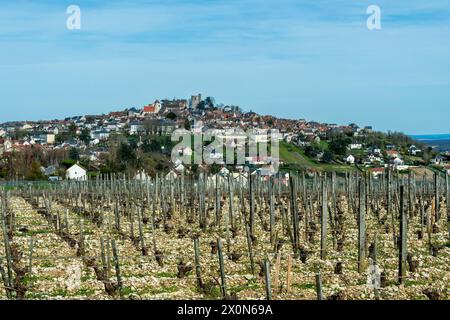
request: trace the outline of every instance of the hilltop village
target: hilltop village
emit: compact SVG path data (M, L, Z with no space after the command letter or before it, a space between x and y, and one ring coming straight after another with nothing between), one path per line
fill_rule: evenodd
M0 124L0 180L31 180L92 179L103 174L123 174L141 178L161 172L175 177L185 171L196 171L200 168L170 162L170 155L175 143L171 141L171 135L176 129L183 128L193 133L213 129L220 133L233 128L262 130L278 129L280 135L280 163L283 170L352 170L356 168L370 171L375 177L391 167L400 172L406 172L412 168L429 167L450 172L449 154L436 152L432 149L400 133L383 133L374 131L372 127L360 127L356 124L342 125L316 122L303 119L283 119L270 115L260 115L252 111L243 111L240 106L216 104L215 99L197 94L188 99L157 100L149 104L100 115L80 115L59 120L21 121ZM202 169L217 172L243 170L243 167L228 168L224 165L215 165ZM258 161L262 160L252 161L258 168ZM214 155L220 158L222 154Z

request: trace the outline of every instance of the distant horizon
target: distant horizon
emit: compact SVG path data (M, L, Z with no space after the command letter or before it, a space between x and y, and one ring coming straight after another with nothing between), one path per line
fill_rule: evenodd
M446 140L450 140L450 134L426 134L422 135L408 135L419 141L429 141Z

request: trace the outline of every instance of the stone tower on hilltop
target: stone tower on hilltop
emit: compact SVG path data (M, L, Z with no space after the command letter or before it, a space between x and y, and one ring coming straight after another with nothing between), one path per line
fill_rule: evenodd
M190 108L194 109L199 105L202 100L202 96L203 95L199 94L195 96L191 96L190 103Z

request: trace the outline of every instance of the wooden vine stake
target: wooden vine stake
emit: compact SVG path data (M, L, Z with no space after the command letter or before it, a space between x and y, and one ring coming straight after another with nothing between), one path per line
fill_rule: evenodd
M9 287L9 281L3 266L3 261L1 257L0 258L0 275L2 279L3 283L4 288L5 287L7 298L10 299L12 298L10 290L8 289Z
M293 226L293 237L292 237L294 252L295 253L297 254L299 250L299 223L297 207L297 195L295 185L295 181L291 173L289 176L290 195L291 201L290 200L291 207L291 211Z
M449 173L445 172L445 198L447 218L447 221L448 237L450 240L450 216L449 197Z
M116 243L114 239L112 239L111 242L112 246L113 256L116 274L117 283L119 295L121 299L123 298L122 293L123 284L120 269L118 252L116 247Z
M377 259L377 249L378 251L377 245L378 239L378 235L376 234L374 238L373 249L373 262L374 272L375 272L378 266ZM374 291L375 298L376 300L380 300L379 285L379 283L375 282L373 287ZM377 280L379 280L378 278Z
M254 198L254 192L253 179L251 173L249 173L249 197L250 215L249 222L250 228L249 226L250 236L254 236L254 225L255 217Z
M366 212L365 195L365 186L360 180L359 191L359 204L358 227L358 272L360 273L364 272L366 265L365 261L366 255L365 245L366 239L365 210Z
M250 233L250 229L247 223L244 223L245 225L247 242L249 259L250 261L251 271L254 276L255 273L255 269L253 251L253 245Z
M279 282L280 272L281 258L281 254L277 252L276 257L275 271L274 278L274 288L275 292L279 292Z
M143 230L142 222L143 218L143 210L140 208L138 208L138 220L139 238L141 247L141 251L143 256L147 256L148 254L148 250L146 246L145 241Z
M268 259L266 259L264 263L265 284L266 286L266 299L268 300L272 300L272 290L271 286L270 267L270 263Z
M438 223L440 219L440 212L439 193L439 178L438 173L435 173L434 178L434 186L435 198L434 196L435 204L435 222Z
M274 183L273 178L271 175L268 182L269 193L269 197L270 215L270 238L272 246L275 245L275 220L274 203L273 184Z
M394 214L392 209L392 205L391 184L391 171L389 167L387 169L386 190L386 204L387 216L391 215L392 229L392 235L393 239L394 247L397 247L396 233L395 226L395 219Z
M287 277L287 293L290 293L291 288L292 276L292 257L290 253L288 256Z
M320 270L316 275L316 286L317 300L323 300L322 282Z
M220 239L219 238L217 242L218 250L218 254L220 270L221 282L221 290L223 299L226 299L227 297L227 290L225 273L223 255L223 249L222 240Z
M106 276L106 278L109 278L108 273L108 269L106 259L106 255L105 251L104 240L102 236L100 239L100 248L101 256L102 266Z
M31 276L32 274L32 270L33 256L34 242L33 237L30 237L29 240L29 249L28 266L28 272Z
M326 185L325 181L322 181L322 198L321 219L321 259L324 260L326 259L326 246L327 226L328 206Z
M201 276L200 254L199 245L199 238L195 238L197 239L194 239L194 243L195 263L195 269L197 282L197 286L200 291L203 287L203 284Z
M11 299L12 298L12 294L11 289L13 286L13 275L12 264L11 251L7 229L6 221L6 196L4 200L5 204L2 204L1 213L1 217L3 236L5 251L6 258L7 274L6 280L8 290L6 290L9 298Z
M398 280L399 284L404 284L404 279L406 275L407 251L407 218L404 206L404 186L400 186L400 230L399 253L399 259Z

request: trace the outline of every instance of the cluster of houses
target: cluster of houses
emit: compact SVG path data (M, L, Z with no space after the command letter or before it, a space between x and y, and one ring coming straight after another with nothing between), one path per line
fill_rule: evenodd
M312 142L325 138L328 133L352 132L356 135L361 135L370 131L370 126L362 129L355 125L343 126L332 124L325 124L303 120L281 119L270 116L259 115L254 112L242 112L239 107L231 106L223 106L215 108L199 108L203 97L199 94L193 96L189 99L157 100L140 108L128 108L122 111L99 115L91 115L77 116L61 120L9 122L0 125L1 152L9 152L34 145L39 145L51 149L94 146L105 140L109 139L110 135L117 132L125 132L135 135L144 133L170 135L175 129L185 127L187 121L191 124L202 121L205 125L204 130L211 128L224 130L238 127L244 130L256 128L263 129L277 128L281 133L285 141L305 146ZM89 132L89 141L78 139L83 130ZM57 138L70 131L73 135L63 141ZM75 128L75 132L71 132L71 128Z
M357 159L354 152L359 151L359 155L363 151L364 156L361 159L360 163L365 166L389 165L393 166L399 170L403 170L408 169L404 161L400 152L392 145L388 145L384 155L380 147L374 147L364 148L362 144L350 144L348 148L349 155L344 159L346 163L351 164L355 164Z
M260 115L254 112L243 112L238 106L211 106L212 98L203 99L201 93L188 99L157 100L140 108L127 108L121 111L100 115L88 115L71 117L61 120L9 122L0 125L0 157L9 153L32 147L37 147L51 150L76 148L80 150L80 154L95 163L100 161L101 154L109 151L101 144L115 133L126 133L132 135L152 134L163 135L170 135L178 128L186 128L187 123L192 132L199 132L209 129L215 129L219 135L232 128L261 130L261 139L267 139L266 129L278 129L281 138L288 143L303 147L326 140L330 135L342 133L355 137L355 141L373 131L372 127L361 128L355 124L346 125L328 124L303 120L282 119L267 115ZM371 146L367 147L359 143L353 143L348 146L348 153L343 161L352 164L359 163L369 167L382 167L388 165L393 165L400 170L407 168L408 164L394 146L388 146L385 152L379 148ZM82 167L78 164L66 174L68 179L82 179L86 176ZM412 156L420 156L422 151L415 146L410 146L408 153ZM172 175L180 173L183 168L178 164L174 164ZM267 163L267 159L248 159L255 163ZM443 158L432 160L443 165L448 162ZM51 171L49 167L42 170ZM45 174L51 176L51 172Z
M170 135L176 128L184 128L187 122L192 125L197 122L204 122L203 131L212 128L220 130L239 127L244 130L252 128L267 129L278 128L286 140L298 139L298 135L304 135L310 140L318 139L329 130L349 130L349 128L323 124L302 120L278 119L272 116L262 116L252 112L242 112L239 107L231 106L225 106L209 108L201 108L202 95L194 95L189 99L157 100L140 108L127 108L122 111L99 115L89 115L77 116L59 120L37 121L19 121L0 124L0 154L7 153L24 149L33 146L40 146L47 149L57 149L94 147L107 140L113 133L128 133L133 135L148 134ZM79 138L81 134L87 132L89 136L82 139Z
M385 168L389 167L399 171L404 171L418 166L417 165L414 160L421 156L423 152L421 149L414 145L409 146L408 150L402 154L395 145L390 145L386 146L386 150L383 152L379 147L371 147L366 149L361 145L356 146L350 145L348 149L350 154L344 159L347 164L356 164L356 158L351 152L355 150L363 151L365 155L360 162L363 166L367 167L372 174L376 177L379 175L384 173ZM444 170L450 175L450 152L439 154L431 160L430 164L438 167ZM408 160L404 159L408 156Z

